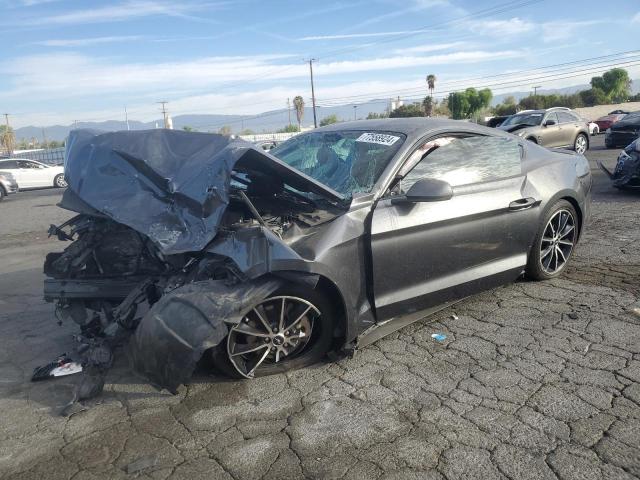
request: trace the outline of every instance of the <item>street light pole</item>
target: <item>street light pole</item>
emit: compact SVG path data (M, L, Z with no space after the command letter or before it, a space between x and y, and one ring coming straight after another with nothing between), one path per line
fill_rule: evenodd
M353 105L354 111L354 120L357 120L357 105Z
M314 128L317 128L316 103L315 98L314 86L313 73L313 68L312 66L314 61L317 61L317 59L310 58L308 61L310 68L311 91L312 95L313 116L314 118Z
M540 86L535 86L531 87L534 89L534 104L536 109L538 107L537 100L537 89L542 87Z

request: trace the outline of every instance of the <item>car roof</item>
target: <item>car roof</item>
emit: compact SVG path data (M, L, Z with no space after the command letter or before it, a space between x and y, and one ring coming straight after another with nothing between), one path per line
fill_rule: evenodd
M427 134L431 131L435 132L441 130L452 129L454 130L459 129L494 135L497 133L494 129L478 125L467 121L443 119L439 118L415 117L409 117L405 118L391 118L353 121L333 124L313 130L310 132L355 131L384 131L400 133L406 135L408 143Z

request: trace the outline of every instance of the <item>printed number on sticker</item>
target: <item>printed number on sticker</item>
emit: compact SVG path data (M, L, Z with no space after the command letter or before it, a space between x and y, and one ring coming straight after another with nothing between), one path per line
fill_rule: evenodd
M373 133L364 133L355 140L358 142L362 142L380 144L389 146L394 144L400 137L392 135L387 134Z

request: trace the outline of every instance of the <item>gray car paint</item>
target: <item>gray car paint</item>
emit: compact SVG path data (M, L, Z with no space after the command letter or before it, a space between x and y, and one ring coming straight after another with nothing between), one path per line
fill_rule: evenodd
M417 311L429 309L515 279L522 273L541 217L559 198L566 198L576 205L583 226L588 217L591 180L587 160L580 154L554 152L519 139L523 151L521 175L495 182L455 188L451 200L411 205L394 205L385 196L395 176L414 149L430 138L447 134L474 134L517 138L508 133L463 122L432 119L409 118L351 122L327 126L315 131L334 131L347 130L400 132L406 136L406 140L384 171L370 192L353 198L347 211L314 226L289 230L280 238L264 226L254 226L233 232L220 232L205 249L231 260L250 282L272 274L281 279L300 279L299 275L314 274L319 286L331 296L343 317L340 346L348 350L354 348L365 331L369 334L377 325L406 324L406 318L418 319ZM530 209L514 211L509 209L510 203L523 198L535 199ZM210 338L197 339L185 332L176 331L176 338L189 336L199 352L198 342L205 344ZM164 341L145 343L159 349L172 348Z

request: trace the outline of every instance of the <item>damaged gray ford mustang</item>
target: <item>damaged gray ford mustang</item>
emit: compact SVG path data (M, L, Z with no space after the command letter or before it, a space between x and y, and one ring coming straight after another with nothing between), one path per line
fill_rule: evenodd
M46 256L44 298L56 304L56 316L79 323L86 378L90 379L83 397L100 390L116 349L126 349L133 369L155 385L173 391L188 380L203 355L217 368L233 376L249 378L311 365L330 351L346 354L426 315L474 293L526 276L539 280L555 277L566 268L589 214L591 175L587 159L572 152L552 151L497 130L457 121L414 118L340 123L298 135L267 152L248 143L216 135L166 130L102 133L77 129L68 138L65 170L68 187L59 206L80 214L49 232L70 243L64 251Z

